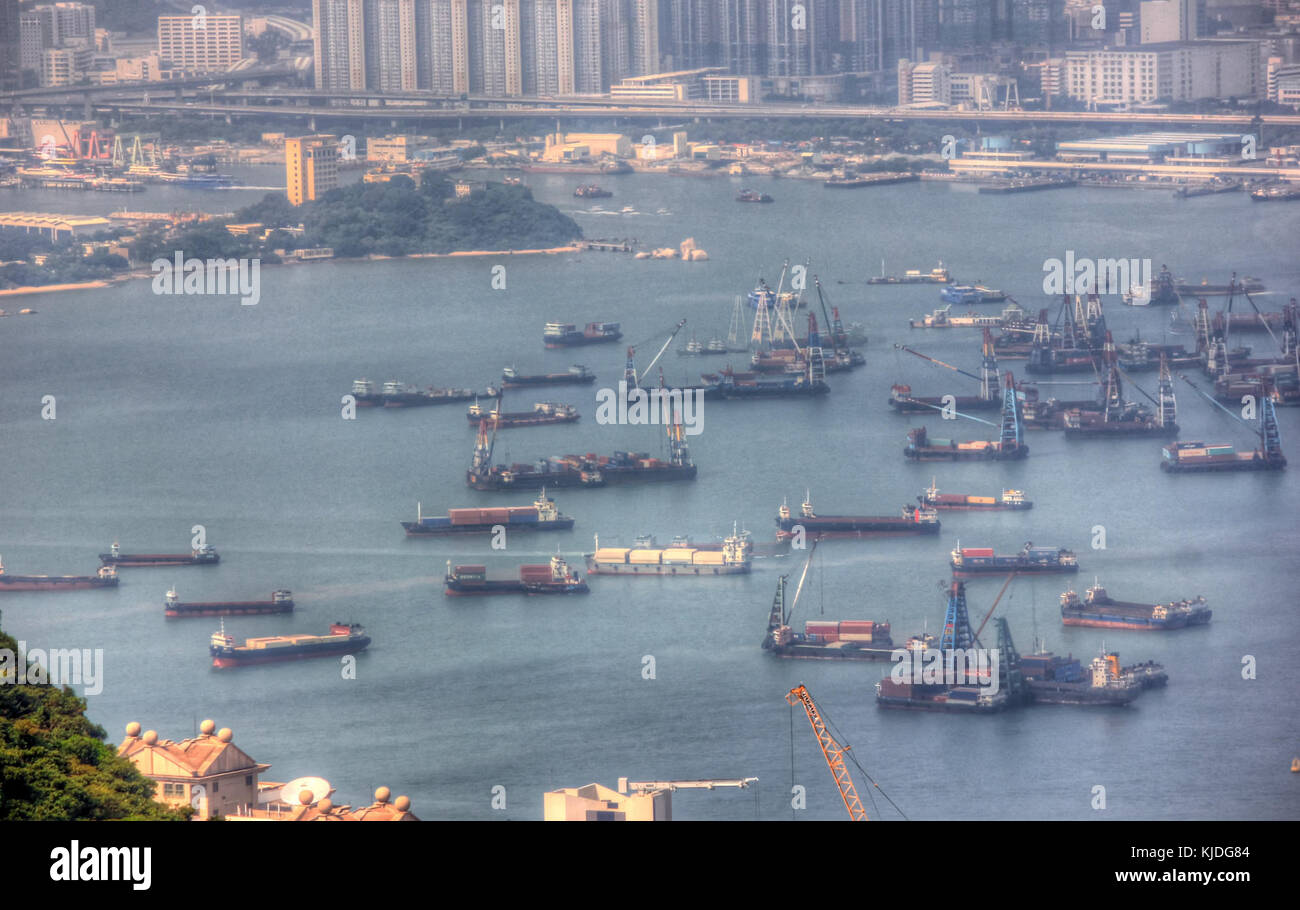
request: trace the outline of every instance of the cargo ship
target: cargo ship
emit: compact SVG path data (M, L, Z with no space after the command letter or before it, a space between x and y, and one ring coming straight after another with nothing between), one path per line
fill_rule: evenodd
M920 413L943 409L948 406L961 411L996 410L1002 406L1001 400L996 396L989 398L977 396L922 396L914 395L911 386L906 384L893 384L888 402L890 406L896 413Z
M750 189L745 188L740 190L736 197L736 201L747 203L772 203L774 200L770 195Z
M1030 698L1034 703L1053 704L1121 706L1131 703L1146 687L1131 674L1127 674L1120 669L1117 654L1103 654L1090 662L1086 674L1079 660L1069 657L1061 658L1049 652L1040 652L1020 656L1019 665L1027 686Z
M787 575L783 574L778 579L776 593L770 610L767 629L762 640L762 649L774 657L794 659L887 661L892 659L894 648L888 622L866 621L806 621L803 633L792 631L790 619L810 563L810 558L805 567L793 602L787 609L785 595Z
M536 385L573 384L587 384L594 383L596 377L585 365L574 364L566 372L537 374L519 374L513 366L503 368L503 386L508 389Z
M866 282L870 285L928 284L948 284L953 281L948 270L941 265L926 273L916 270L908 270L901 276L885 276L882 262L882 275L871 277Z
M412 407L469 401L481 397L494 398L499 396L500 390L490 385L482 391L467 389L442 389L431 387L422 389L395 381L384 382L381 390L377 390L374 382L363 378L354 380L351 393L358 407L378 407L393 408Z
M244 646L235 646L234 638L224 631L224 621L221 630L212 635L209 649L215 668L232 668L249 665L352 654L365 650L371 641L360 624L335 622L331 624L329 633L324 635L297 634L246 639Z
M195 548L188 554L122 554L118 543L114 542L110 548L110 553L98 555L102 564L120 567L145 567L203 565L215 565L221 560L215 548L205 544Z
M1005 575L1011 572L1024 574L1072 573L1078 571L1077 557L1074 552L1064 548L1036 547L1030 542L1025 544L1019 553L1007 555L995 555L993 548L963 548L959 546L951 551L950 564L954 578L967 578L985 575Z
M9 575L0 560L0 592L11 591L61 591L97 588L115 587L120 583L115 566L101 566L95 575L89 576Z
M577 422L581 417L573 405L551 402L542 402L534 403L532 412L501 412L499 408L487 412L476 402L468 409L467 418L472 425L486 420L493 429L515 428Z
M917 497L920 504L931 509L958 511L1027 510L1033 507L1032 501L1026 500L1022 491L1009 489L1003 490L1000 499L990 496L978 496L962 494L942 494L938 491L934 478L932 484Z
M1160 270L1150 288L1142 285L1135 285L1121 297L1124 303L1133 306L1166 306L1177 305L1180 300L1173 277L1166 266L1162 265Z
M950 284L940 289L940 298L943 302L962 306L985 303L1002 302L1006 300L1006 296L1002 291L980 286L971 286Z
M1213 614L1203 596L1162 604L1144 604L1116 601L1109 597L1104 587L1094 583L1081 599L1075 591L1071 590L1061 593L1061 616L1064 625L1104 628L1155 630L1176 629L1209 623Z
M417 502L417 519L413 522L401 522L407 536L450 536L460 534L489 533L498 525L506 528L507 532L569 530L574 526L574 519L558 512L554 501L548 498L543 487L541 494L532 506L499 508L472 508L450 509L446 516L423 516L421 505Z
M896 174L889 174L885 173L869 175L860 175L847 173L842 176L833 176L822 183L827 188L851 189L918 181L921 175L912 173Z
M270 600L260 601L230 602L180 602L176 590L172 588L166 592L164 614L166 618L190 618L197 617L275 614L293 612L294 604L291 592L287 590L277 590L272 592Z
M588 345L592 344L618 342L622 337L619 323L592 322L580 330L573 324L561 323L546 323L543 333L543 344L549 349Z
M389 381L384 384L382 393L383 407L389 408L413 407L462 402L484 397L493 398L499 396L499 391L491 386L480 392L470 389L438 388L430 387L423 389L393 381Z
M580 198L608 198L613 196L612 192L604 189L598 185L592 184L579 186L575 189L573 195Z
M748 532L734 532L724 540L720 549L705 549L677 546L662 549L640 542L635 547L600 547L597 534L595 552L585 555L588 574L623 575L697 576L745 574L752 570L753 546Z
M539 489L545 487L601 487L616 483L694 480L698 470L690 455L681 423L666 424L670 454L667 461L642 453L616 452L611 456L599 456L595 454L555 456L532 463L514 463L510 465L494 465L492 461L495 445L495 431L489 436L486 419L479 426L472 464L466 474L467 485L472 489L497 491L521 489Z
M793 516L787 503L783 502L779 508L776 520L778 541L791 540L802 530L806 537L815 539L872 537L939 534L940 526L937 512L932 509L910 505L902 507L900 516L883 516L817 515L807 494L798 517Z
M519 566L517 579L488 579L485 565L458 565L453 567L448 560L444 594L455 597L506 594L521 594L536 595L590 593L586 582L573 574L565 561L558 555L552 557L549 564Z

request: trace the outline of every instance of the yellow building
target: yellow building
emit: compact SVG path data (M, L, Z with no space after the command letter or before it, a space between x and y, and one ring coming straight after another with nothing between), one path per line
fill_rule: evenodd
M330 135L314 135L284 139L288 201L296 207L306 201L314 201L338 185L338 150L337 137Z
M561 161L587 157L595 158L605 155L627 158L633 155L632 141L624 134L574 133L547 134L542 158L546 161Z
M671 821L671 791L667 789L625 794L596 783L577 788L567 788L544 793L544 821Z
M141 733L141 724L133 722L126 726L126 737L118 748L118 754L129 759L143 775L158 783L155 799L173 807L192 806L195 810L194 819L203 820L234 814L242 807L257 805L258 776L270 768L269 764L257 762L233 744L231 729L224 728L214 734L215 722L206 719L201 725L199 737L178 742L159 740L157 732L151 730Z

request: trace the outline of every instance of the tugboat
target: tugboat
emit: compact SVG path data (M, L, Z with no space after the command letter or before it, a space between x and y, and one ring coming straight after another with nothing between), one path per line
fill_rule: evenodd
M520 566L517 579L498 580L488 579L485 565L458 565L453 567L448 560L444 594L448 596L465 596L520 593L532 595L590 593L586 582L573 574L564 559L557 555L552 557L549 564Z
M736 201L747 203L770 203L774 202L773 198L769 195L752 189L742 188L736 197Z
M98 555L102 564L120 567L143 567L203 565L214 565L219 563L220 557L214 548L205 544L193 549L190 554L122 554L118 543L114 542L110 548L110 553Z
M331 624L329 633L324 635L309 635L305 634L250 638L241 646L236 646L233 638L224 631L224 620L220 630L212 635L209 650L216 668L231 668L257 664L352 654L365 650L371 641L360 624L337 622Z

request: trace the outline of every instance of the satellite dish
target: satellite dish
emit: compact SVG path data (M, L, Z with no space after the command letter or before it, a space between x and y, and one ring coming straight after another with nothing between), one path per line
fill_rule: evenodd
M312 795L311 804L314 804L327 797L333 790L328 781L320 777L301 777L289 782L282 787L279 794L280 800L290 805L295 806L301 805L300 795L303 790L310 791Z

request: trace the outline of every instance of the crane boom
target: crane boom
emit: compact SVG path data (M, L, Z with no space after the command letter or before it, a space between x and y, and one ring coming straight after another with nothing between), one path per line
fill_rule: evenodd
M759 780L755 776L736 779L706 779L651 781L628 781L626 777L619 780L619 792L644 792L664 790L693 789L703 789L712 790L720 787L745 788Z
M978 381L982 381L981 377L957 367L923 354L904 345L895 343L894 347L898 349L914 355L941 367L951 370Z
M678 333L686 323L686 319L682 319L676 326L664 344L643 372L643 375L650 372L650 371L662 356Z
M867 821L867 817L843 758L847 748L840 745L829 732L819 710L816 706L809 691L803 684L789 691L786 697L787 702L792 706L798 702L805 710L817 738L827 764L835 780L846 809L853 821Z

